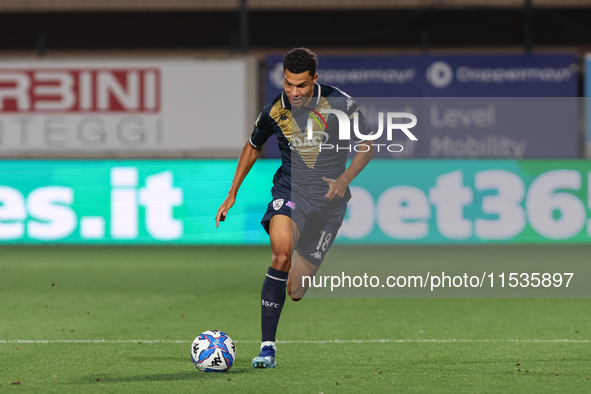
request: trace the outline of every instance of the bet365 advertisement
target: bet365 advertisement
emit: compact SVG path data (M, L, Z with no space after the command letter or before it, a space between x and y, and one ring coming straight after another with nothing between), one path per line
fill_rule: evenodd
M258 160L241 187L236 204L230 211L227 220L215 229L215 215L229 188L236 165L235 160L137 161L0 161L0 243L187 244L267 244L269 239L259 222L271 198L270 192L272 176L280 164L279 160ZM353 199L349 202L347 215L340 232L338 242L362 244L417 243L478 243L489 242L522 243L587 243L591 241L591 220L589 198L591 191L591 163L581 160L454 160L373 160L351 185Z

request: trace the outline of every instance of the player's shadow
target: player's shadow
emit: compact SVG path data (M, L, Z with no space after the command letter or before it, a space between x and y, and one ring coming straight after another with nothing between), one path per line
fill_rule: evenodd
M208 380L226 380L230 379L234 376L254 371L252 368L242 367L234 367L232 370L224 373L202 373L196 370L176 373L152 374L148 374L132 376L107 376L111 374L101 374L99 373L94 375L81 377L69 383L72 384L100 384L109 383L132 382L145 382L156 381L160 382L173 381L187 381L191 380L195 381Z

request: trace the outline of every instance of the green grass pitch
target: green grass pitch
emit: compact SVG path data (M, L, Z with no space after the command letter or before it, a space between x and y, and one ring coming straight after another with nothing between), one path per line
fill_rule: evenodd
M258 351L260 334L260 287L270 259L269 247L90 247L6 246L0 248L0 393L117 393L272 392L317 393L400 392L429 393L433 392L500 393L591 392L591 303L589 299L308 299L286 303L278 334L278 368L272 370L253 370L249 364ZM397 258L454 259L473 254L493 265L497 248L512 248L511 258L566 259L590 259L591 246L397 246ZM237 342L237 361L228 373L200 373L190 361L190 343L202 330L223 329Z

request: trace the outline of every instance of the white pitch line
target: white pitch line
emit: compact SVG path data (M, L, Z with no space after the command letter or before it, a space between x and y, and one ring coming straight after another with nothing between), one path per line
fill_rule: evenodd
M528 340L512 339L376 339L372 340L295 340L277 341L278 344L329 344L366 343L591 343L591 340L552 339L532 339ZM191 343L191 340L140 340L142 339L132 340L129 339L125 340L0 340L0 344L16 343L31 344L49 344L53 343L60 344L97 344L136 343L159 344L157 343L168 344ZM260 343L260 341L254 340L237 340L236 343Z

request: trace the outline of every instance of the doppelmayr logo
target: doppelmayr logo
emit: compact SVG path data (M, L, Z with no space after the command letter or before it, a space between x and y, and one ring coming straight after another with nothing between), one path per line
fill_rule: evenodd
M417 72L416 68L344 68L336 69L317 69L322 83L339 85L342 84L355 84L378 83L400 85L404 85L414 82ZM284 80L282 63L276 63L269 72L269 78L274 87L278 89L282 89Z
M327 115L332 114L337 118L338 126L339 140L350 141L352 136L351 133L351 122L349 116L342 110L332 109L327 109L311 110L307 123L307 144L317 146L320 152L330 150L345 150L358 152L370 150L367 145L362 145L363 149L358 145L350 145L347 147L324 143L327 141L322 136L328 136L328 124L323 114ZM416 137L409 129L417 125L417 119L415 115L405 112L378 112L378 128L376 132L369 135L362 134L359 129L359 112L353 112L353 133L357 141L374 141L381 137L385 128L387 140L392 142L394 130L401 130L411 141L417 141ZM374 144L375 149L379 152L381 148L393 153L402 152L403 146L399 144ZM326 132L322 131L314 131L314 123L324 125ZM398 123L399 121L405 119L410 120L410 122ZM386 127L384 127L384 118L386 122Z
M426 75L427 80L434 88L444 88L448 86L455 80L459 83L493 84L537 82L553 84L567 82L573 78L577 71L576 65L559 68L549 67L511 67L507 68L501 67L492 67L482 68L463 66L459 66L454 70L447 62L441 61L436 61L427 68Z
M427 68L426 76L428 81L436 88L443 88L448 86L452 82L454 73L452 68L448 63L441 61L436 61Z

